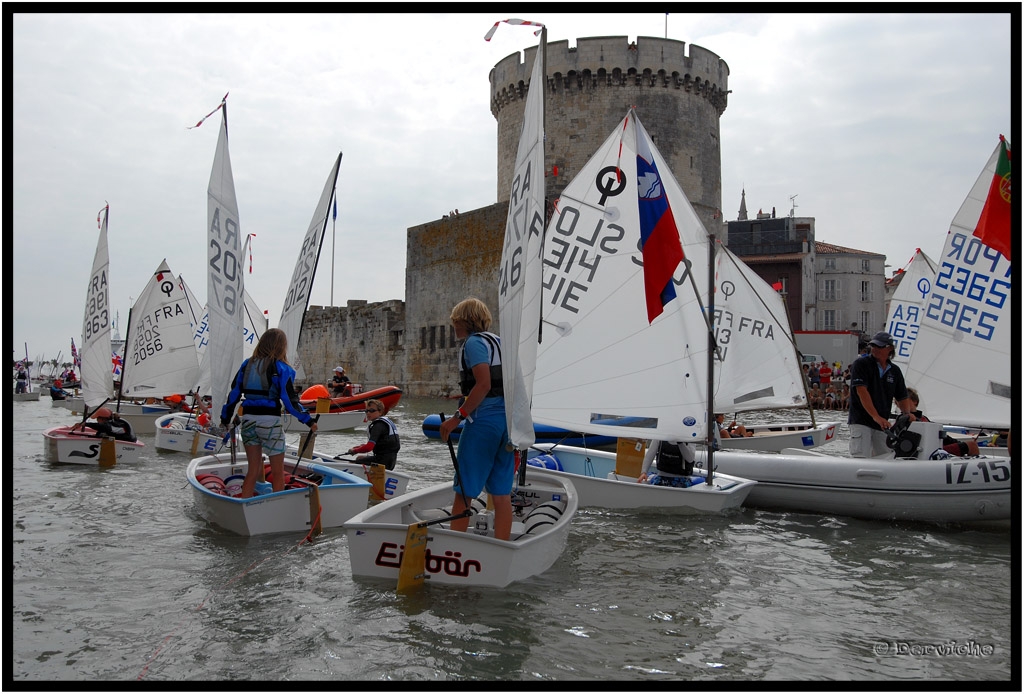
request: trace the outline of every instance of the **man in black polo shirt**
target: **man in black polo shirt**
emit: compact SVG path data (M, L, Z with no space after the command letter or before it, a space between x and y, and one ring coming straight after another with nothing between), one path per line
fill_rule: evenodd
M893 338L885 331L876 333L868 343L870 353L858 357L851 367L851 392L848 422L850 430L849 448L851 456L858 458L875 457L891 453L886 444L886 431L890 426L889 418L894 398L901 412L909 414L913 422L914 405L909 396L901 369L890 361L895 350Z

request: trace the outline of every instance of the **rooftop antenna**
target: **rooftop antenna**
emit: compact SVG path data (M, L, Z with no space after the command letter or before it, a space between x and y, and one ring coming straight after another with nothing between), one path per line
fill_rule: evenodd
M795 203L795 199L799 194L795 194L789 197L791 204L790 217L795 217L795 209L797 206Z

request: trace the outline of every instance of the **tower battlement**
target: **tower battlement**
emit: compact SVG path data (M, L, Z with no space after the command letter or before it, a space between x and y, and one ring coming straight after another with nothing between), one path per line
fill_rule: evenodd
M579 38L575 47L569 47L567 39L547 44L547 81L550 92L593 89L601 87L658 87L679 89L703 97L713 104L719 117L727 107L729 67L717 54L691 43L688 54L686 42L654 37L640 37L631 45L626 36ZM520 53L511 54L498 63L490 72L492 114L498 119L500 111L511 103L525 98L537 49L535 45Z

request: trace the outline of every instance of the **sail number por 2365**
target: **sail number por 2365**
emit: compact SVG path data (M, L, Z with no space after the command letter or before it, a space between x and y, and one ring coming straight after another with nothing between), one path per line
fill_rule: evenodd
M975 477L981 476L983 482L1004 482L1010 480L1010 469L1008 465L995 460L976 460L974 466L970 465L973 461L966 460L962 461L951 461L946 463L946 484L970 484Z

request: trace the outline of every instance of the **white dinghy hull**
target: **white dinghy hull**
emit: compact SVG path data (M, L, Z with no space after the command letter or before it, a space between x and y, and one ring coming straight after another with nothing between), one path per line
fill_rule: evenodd
M308 457L312 462L350 474L361 479L368 480L367 467L357 462L339 460L327 453L319 452L314 450ZM396 470L386 470L384 483L385 493L385 500L405 494L412 479L412 475ZM298 446L289 445L285 447L287 455L298 456Z
M746 425L746 429L753 432L753 436L721 439L721 447L726 450L754 450L779 452L787 448L800 448L809 449L821 446L833 440L836 434L837 422L818 423L814 425L809 422L795 422L793 423L783 423Z
M243 499L216 492L203 484L210 478L198 479L202 475L215 475L221 479L230 493L234 484L239 487L248 467L244 455L240 455L233 465L230 452L196 458L187 465L186 478L192 489L198 514L208 522L238 535L249 536L287 532L308 532L316 518L315 510L311 508L311 491L307 485ZM285 457L285 470L288 474L294 469L296 475L317 475L322 477L318 489L321 510L319 519L323 529L338 527L367 507L371 485L351 475L303 460L298 462L293 458Z
M45 457L48 462L93 465L99 465L102 439L94 436L71 433L69 425L44 430ZM115 441L116 463L137 463L144 446L143 442Z
M752 480L715 472L711 486L701 481L689 487L675 487L638 483L636 477L615 474L616 453L593 449L538 444L529 452L528 457L543 454L553 455L561 466L560 470L546 469L548 473L571 480L579 495L579 506L622 509L654 509L683 514L720 514L740 508L756 484ZM695 468L694 476L703 476L702 470Z
M186 452L196 457L215 453L223 447L222 438L204 431L197 426L195 414L179 413L166 414L154 420L155 440L155 448L163 451Z
M531 505L514 519L510 541L495 539L490 525L484 534L478 534L473 528L484 513L469 518L470 528L467 532L452 531L447 523L430 526L425 568L429 583L468 586L500 587L538 575L549 569L561 555L567 540L570 522L578 507L577 494L570 480L528 469L525 484L517 489ZM366 510L345 524L353 576L397 581L408 525L447 516L454 498L451 482L445 482L428 488L417 490Z
M317 422L318 433L326 433L360 428L366 425L365 413L361 410L354 410L330 413L320 413ZM286 432L308 432L308 427L293 416L286 413L282 415L282 423ZM315 417L317 413L309 413Z

